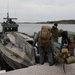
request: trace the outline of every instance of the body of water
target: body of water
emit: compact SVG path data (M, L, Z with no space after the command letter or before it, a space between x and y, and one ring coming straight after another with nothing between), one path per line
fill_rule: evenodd
M54 25L52 24L19 24L19 28L18 31L21 32L28 33L26 34L33 35L35 33L33 32L38 32L41 28L42 25L47 25L52 27ZM75 32L75 24L58 24L58 29L63 29L64 30L71 31ZM0 24L0 31L2 31L2 26Z
M47 25L52 27L54 25L52 24L23 24L19 25L19 31L27 33L31 35L35 33L33 32L38 32L41 28L42 25ZM58 29L63 29L64 30L71 31L75 32L75 25L73 24L65 24L67 25L63 24L58 24Z

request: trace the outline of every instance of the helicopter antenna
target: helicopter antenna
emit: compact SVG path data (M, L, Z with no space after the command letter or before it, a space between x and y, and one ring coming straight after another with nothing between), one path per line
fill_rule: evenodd
M12 19L17 20L17 18L9 18L9 0L7 0L7 17L2 19L8 19L6 20Z
M9 0L7 0L7 18L9 18Z

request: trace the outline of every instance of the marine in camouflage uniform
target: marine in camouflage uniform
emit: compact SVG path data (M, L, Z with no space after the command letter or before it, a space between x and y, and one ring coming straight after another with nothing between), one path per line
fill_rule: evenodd
M34 41L34 46L36 42L37 42L39 50L40 56L40 64L44 64L45 60L46 55L47 56L50 67L51 66L54 64L53 56L53 52L51 40L51 36L50 39L48 42L49 43L42 43L38 40L39 38L40 31L39 31ZM43 27L43 26L42 25L42 27Z
M64 43L68 44L68 46L69 50L73 53L71 54L74 55L75 43L75 33L70 31L63 31L61 28L59 31L60 36L62 36L62 46Z
M59 35L57 26L58 26L56 22L52 28L51 27L52 39L53 44L54 42L58 42L58 39Z
M52 40L52 47L54 51L54 42L58 42L59 33L58 32L58 27L57 29L58 24L56 23L52 26L51 30L52 36L51 42Z

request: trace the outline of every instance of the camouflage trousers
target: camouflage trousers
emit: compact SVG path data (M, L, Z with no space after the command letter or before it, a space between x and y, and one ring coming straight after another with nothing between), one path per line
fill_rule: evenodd
M74 49L75 51L75 42L71 42L71 46L70 49L72 53L71 55L75 56Z
M42 44L39 46L39 53L40 53L40 64L44 64L44 62L46 61L46 59L48 59L49 65L50 63L54 63L54 60L53 60L53 51L52 51L52 46L50 44ZM47 57L47 58L46 57ZM45 58L46 58L46 59Z

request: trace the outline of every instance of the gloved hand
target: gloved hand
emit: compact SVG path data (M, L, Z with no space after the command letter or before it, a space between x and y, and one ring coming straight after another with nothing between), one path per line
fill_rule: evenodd
M68 44L68 48L72 47L71 46L71 44Z

